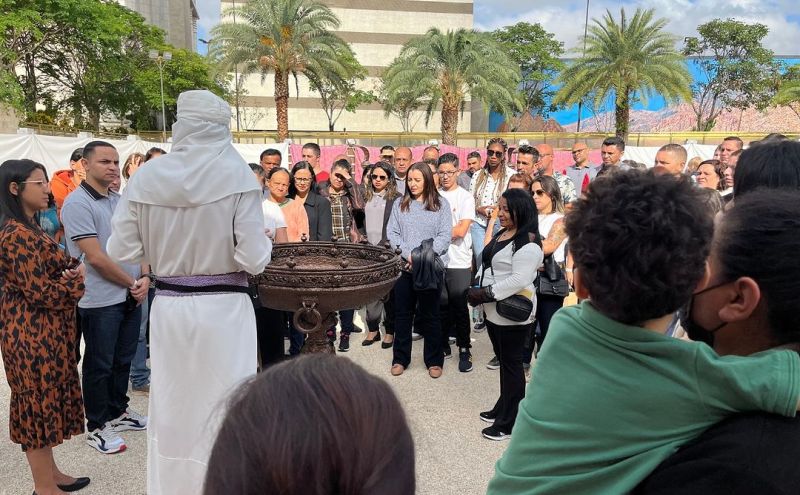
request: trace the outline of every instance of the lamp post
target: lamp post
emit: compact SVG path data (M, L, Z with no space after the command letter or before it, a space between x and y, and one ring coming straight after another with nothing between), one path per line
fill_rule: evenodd
M590 0L586 0L586 8L585 25L583 43L583 55L585 58L586 44L586 40L588 33L589 6ZM576 131L578 134L580 131L581 122L582 106L582 101L579 101L578 106L578 118L577 122Z
M172 56L171 52L167 51L161 53L157 50L150 50L148 55L150 59L154 60L159 67L160 79L161 108L162 110L162 142L167 143L166 132L166 117L165 112L164 91L163 68L165 63L171 60Z

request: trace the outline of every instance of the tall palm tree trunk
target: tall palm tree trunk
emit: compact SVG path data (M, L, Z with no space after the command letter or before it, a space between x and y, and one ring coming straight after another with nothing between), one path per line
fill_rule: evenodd
M459 120L458 113L458 106L454 105L444 104L441 113L441 121L442 143L449 145L455 145L456 143L458 120Z
M288 74L280 70L275 70L275 90L274 97L276 109L278 137L279 142L282 142L289 137L288 114L288 101L289 97Z
M615 98L615 119L616 135L624 140L627 140L629 132L630 102L630 92L626 90L624 91L618 92Z

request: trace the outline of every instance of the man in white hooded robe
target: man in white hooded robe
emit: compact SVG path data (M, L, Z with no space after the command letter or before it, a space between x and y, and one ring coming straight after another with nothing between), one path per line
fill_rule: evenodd
M113 216L113 232L107 246L108 254L118 262L150 264L158 285L151 311L151 379L148 434L148 495L193 495L201 493L207 464L227 394L257 370L256 326L253 307L246 292L247 274L260 274L271 258L271 244L265 232L261 206L261 189L247 164L232 146L230 105L208 91L186 91L179 96L171 152L148 162L131 179Z

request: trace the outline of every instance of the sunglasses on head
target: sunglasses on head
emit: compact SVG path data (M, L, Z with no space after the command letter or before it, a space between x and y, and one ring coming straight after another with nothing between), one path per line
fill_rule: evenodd
M497 157L501 157L504 155L504 151L487 150L487 157L493 157L491 156Z

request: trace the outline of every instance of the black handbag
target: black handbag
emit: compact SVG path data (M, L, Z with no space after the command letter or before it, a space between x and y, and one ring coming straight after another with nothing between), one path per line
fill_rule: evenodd
M539 274L537 288L537 294L542 295L561 297L566 297L569 293L570 288L562 270L555 261L552 254L545 256L543 263L544 270Z
M533 303L530 291L525 290L501 300L496 301L495 306L497 313L502 317L515 322L525 322L530 318L533 311ZM496 253L496 249L497 243L495 238L493 245L491 260ZM482 272L480 284L482 286L486 265L484 265L484 271ZM494 279L494 272L490 260L489 267ZM514 245L512 240L512 256L514 251Z

